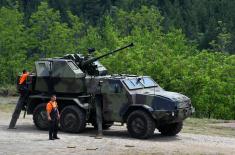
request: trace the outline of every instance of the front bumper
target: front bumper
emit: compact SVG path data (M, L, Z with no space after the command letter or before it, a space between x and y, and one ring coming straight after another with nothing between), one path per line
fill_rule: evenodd
M152 115L154 119L155 119L157 124L161 124L161 125L165 123L166 124L177 122L181 122L188 117L192 115L195 111L194 107L185 107L187 108L183 108L172 111L160 110L156 110L152 112Z

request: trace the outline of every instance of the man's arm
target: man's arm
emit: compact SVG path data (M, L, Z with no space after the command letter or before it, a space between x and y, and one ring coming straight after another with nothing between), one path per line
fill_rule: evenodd
M60 116L58 108L58 103L56 101L56 105L57 109L56 107L57 112L57 116L59 120L60 118Z
M49 122L51 119L50 114L47 110L47 115Z
M60 118L60 116L58 108L57 110L57 116L59 120Z

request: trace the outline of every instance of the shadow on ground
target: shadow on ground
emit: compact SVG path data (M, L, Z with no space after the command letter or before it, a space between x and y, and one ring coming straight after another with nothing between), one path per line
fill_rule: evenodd
M17 125L16 129L8 129L8 125L0 125L0 131L3 130L9 132L25 133L38 134L48 134L48 131L38 130L34 125L30 124L24 124L20 125ZM126 129L122 127L122 129L120 126L120 130L115 128L119 128L116 125L114 129L112 126L110 129L106 130L103 131L103 138L127 139L132 140L130 139L137 140L133 138L128 134L127 130L123 130ZM60 131L59 132L59 136L60 134L62 138L63 135L69 136L73 136L77 135L82 136L96 137L97 130L90 126L86 128L84 132L80 133L67 133ZM182 139L178 136L169 137L163 136L159 133L155 132L155 134L151 138L143 140L146 141L155 141L162 142L177 141Z

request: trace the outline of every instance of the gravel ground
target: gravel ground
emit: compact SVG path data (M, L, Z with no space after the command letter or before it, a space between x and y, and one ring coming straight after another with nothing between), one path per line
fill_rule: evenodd
M17 124L17 129L7 129L12 113L0 112L0 155L40 155L45 154L49 155L56 154L60 155L77 154L148 154L212 154L210 155L219 154L226 154L230 155L235 154L235 138L230 138L215 136L211 136L195 134L181 133L175 137L167 137L161 136L156 130L153 138L146 140L141 140L130 138L125 127L115 125L109 130L105 131L102 139L95 139L96 131L92 127L88 126L84 133L78 134L71 134L59 132L60 140L50 141L48 139L48 132L37 130L33 124L32 117L27 115L25 120L23 119L21 114Z
M4 97L0 96L0 104L16 104L18 100L19 97L15 96L16 97Z
M231 122L231 123L218 123L218 124L216 124L216 126L221 126L221 127L235 128L235 122ZM215 124L214 125L215 125Z

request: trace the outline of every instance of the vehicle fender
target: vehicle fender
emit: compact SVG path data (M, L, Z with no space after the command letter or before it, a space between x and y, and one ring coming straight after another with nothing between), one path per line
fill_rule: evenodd
M123 122L126 122L126 120L129 114L134 111L137 110L142 110L147 112L148 113L152 116L153 116L152 113L154 111L153 108L147 105L133 104L135 105L131 105L124 109L121 113L122 119L123 117Z
M81 108L85 110L87 110L89 108L89 104L87 103L82 103L78 98L68 97L57 97L57 100L62 101L66 101L72 103L76 103L74 104ZM65 103L64 105L66 105Z
M68 105L71 104L71 103L76 105L85 110L87 110L89 107L88 103L82 103L78 98L70 97L63 97L57 96L57 100L59 105L67 106L66 105L68 102ZM27 112L32 113L33 109L35 108L37 104L46 103L50 100L50 96L40 95L33 95L29 97L30 101L28 104L29 110L29 111ZM62 102L62 103L59 102L63 101ZM64 101L66 102L63 102Z

